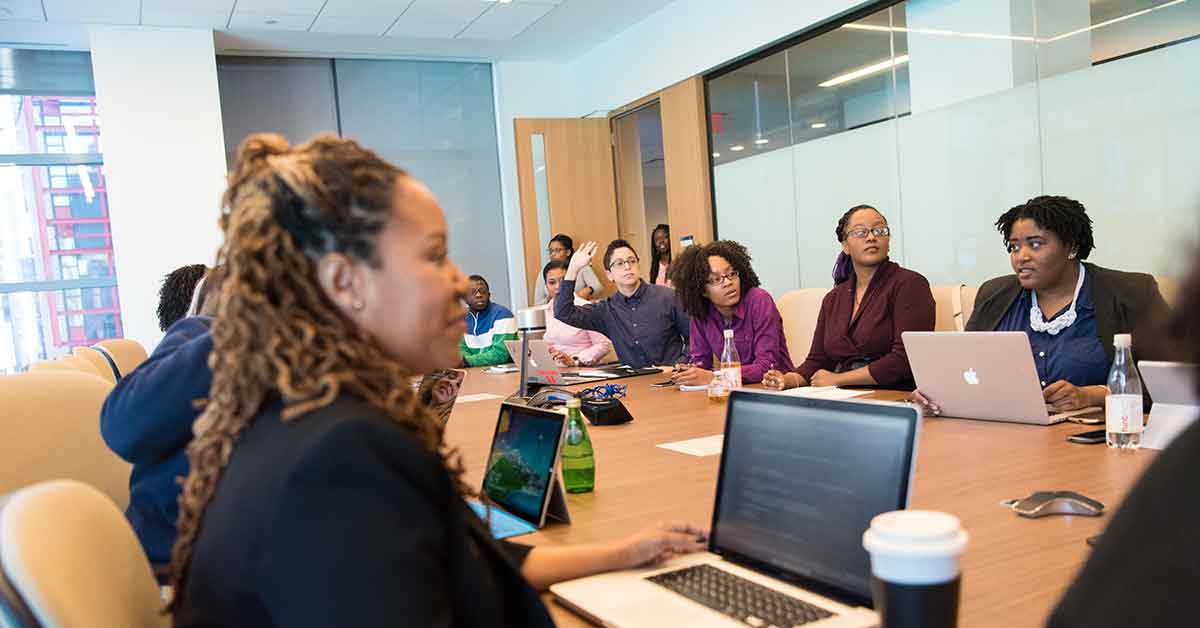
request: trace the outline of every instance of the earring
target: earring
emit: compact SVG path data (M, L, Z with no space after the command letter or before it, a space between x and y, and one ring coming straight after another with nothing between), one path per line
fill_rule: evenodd
M1069 259L1075 259L1076 255L1076 253L1072 252L1073 253L1069 253L1068 258Z
M356 301L352 304L352 308L357 311L361 311L365 306L365 304L361 301Z

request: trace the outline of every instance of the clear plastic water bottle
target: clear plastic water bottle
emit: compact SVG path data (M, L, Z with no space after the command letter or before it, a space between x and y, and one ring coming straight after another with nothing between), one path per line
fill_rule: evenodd
M595 479L595 467L594 450L581 413L581 401L577 398L570 398L566 403L568 417L567 432L561 455L561 466L565 488L568 493L581 493L594 491Z
M1130 334L1116 334L1114 338L1115 356L1108 378L1107 384L1110 392L1106 398L1106 442L1110 448L1127 449L1136 449L1140 447L1141 437L1144 427L1141 382L1132 357L1132 339Z
M731 391L742 387L742 374L740 357L734 341L734 334L732 329L726 329L724 332L724 346L721 357L720 369L726 383L726 388Z

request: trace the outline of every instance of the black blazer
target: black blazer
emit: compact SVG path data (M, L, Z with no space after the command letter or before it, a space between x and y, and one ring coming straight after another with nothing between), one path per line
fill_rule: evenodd
M365 403L344 394L333 404L287 423L280 422L281 401L268 401L237 443L202 522L184 596L175 617L175 626L553 626L546 608L518 570L524 554L498 544L456 492L440 460L421 446L408 432Z
M1161 332L1170 316L1170 311L1158 289L1157 283L1152 275L1111 270L1083 261L1090 281L1099 337L1110 365L1114 357L1113 336L1119 333L1136 333L1134 348L1136 360L1164 360L1176 357L1166 344L1160 341ZM979 289L971 316L965 328L968 331L994 331L1022 290L1015 273L987 280Z

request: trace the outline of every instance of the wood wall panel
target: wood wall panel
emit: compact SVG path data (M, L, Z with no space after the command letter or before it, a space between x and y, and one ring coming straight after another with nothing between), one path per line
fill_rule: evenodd
M615 142L614 151L614 161L616 166L619 227L619 237L633 243L639 252L646 247L649 240L648 226L646 216L640 132L636 115L630 115L625 117L613 119L612 124ZM648 280L649 263L641 265L642 277ZM647 250L640 254L649 260L651 252Z

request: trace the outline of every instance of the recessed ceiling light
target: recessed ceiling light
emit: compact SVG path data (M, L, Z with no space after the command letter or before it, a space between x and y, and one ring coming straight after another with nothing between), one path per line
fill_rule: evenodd
M729 150L736 152L744 150L745 146L738 144L740 145L736 145L730 146Z
M824 128L828 125L827 124L823 122L817 122L810 125L812 129L819 129Z
M712 155L713 158L719 158L721 154L718 152L713 152Z
M769 139L765 138L759 138L755 140L755 144L758 145L763 145L769 143Z

